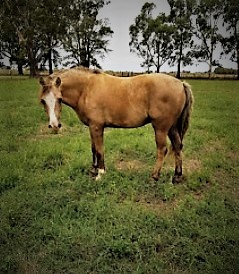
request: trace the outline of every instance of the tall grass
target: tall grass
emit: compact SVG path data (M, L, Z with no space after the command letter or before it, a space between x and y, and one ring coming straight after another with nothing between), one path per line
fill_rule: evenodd
M13 80L1 79L0 84L0 155L0 273L238 273L239 265L239 203L238 198L239 158L238 143L239 121L238 105L239 95L238 90L239 84L235 81L209 81L195 80L190 81L194 92L195 102L191 126L185 139L184 150L184 171L187 179L180 185L171 185L171 179L173 172L173 158L169 155L166 159L159 183L153 183L148 179L155 160L155 148L153 132L150 126L132 130L120 129L106 129L105 142L107 173L100 182L94 182L87 173L91 163L91 153L88 129L81 124L71 109L64 107L62 115L63 128L60 134L52 134L48 131L45 114L38 102L38 83L34 80Z

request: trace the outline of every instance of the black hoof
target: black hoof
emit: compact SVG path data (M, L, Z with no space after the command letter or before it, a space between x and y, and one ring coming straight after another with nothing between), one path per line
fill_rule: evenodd
M157 182L159 180L159 176L152 176L151 179L152 181Z
M174 175L172 182L174 184L179 184L183 182L183 176L182 175L178 176L180 175Z

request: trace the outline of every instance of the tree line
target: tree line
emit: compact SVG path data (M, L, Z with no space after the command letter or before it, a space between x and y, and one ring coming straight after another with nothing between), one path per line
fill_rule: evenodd
M109 51L108 46L109 41L108 38L114 33L108 25L107 19L99 19L99 10L110 3L109 1L101 0L8 0L4 0L0 6L0 57L4 57L9 59L10 63L17 63L19 75L23 73L23 67L28 65L30 72L30 76L36 76L39 68L44 67L47 62L49 69L49 73L53 73L53 64L56 66L62 60L59 49L63 48L67 54L64 59L68 61L66 64L87 66L100 66L97 60L97 56L102 56Z
M109 5L110 1L102 0L3 0L0 9L0 58L8 58L11 64L17 64L19 74L23 74L23 67L29 67L30 76L36 76L39 69L48 64L49 73L53 73L53 63L56 67L62 60L65 65L81 65L86 67L93 66L100 67L99 59L104 57L109 51L109 40L114 31L110 28L108 18L100 19L99 12L104 6ZM218 44L222 48L221 55L227 55L232 61L237 63L237 76L239 80L239 6L236 0L226 0L222 2L218 0L167 0L170 8L169 15L162 12L154 16L157 7L154 3L146 2L142 7L140 12L129 27L130 42L129 46L132 53L136 53L142 60L141 66L148 71L155 69L158 73L163 64L177 65L177 77L180 78L181 66L190 65L194 62L207 62L210 79L213 66L220 65L219 58L215 58L215 51ZM64 49L66 56L62 57L59 49Z
M135 22L130 27L130 38L131 36L130 47L131 51L137 54L143 61L141 65L149 70L154 66L158 73L162 65L167 62L172 65L177 65L177 77L180 78L181 69L182 65L191 65L195 62L206 62L208 65L208 73L210 79L213 66L220 66L219 58L215 58L215 53L216 47L220 44L222 48L221 55L229 55L230 60L237 63L238 72L239 70L239 6L237 0L227 0L223 1L213 0L167 0L170 7L169 16L164 13L160 13L155 17L152 16L156 4L147 2L144 4L139 15L135 18ZM220 32L223 28L225 33ZM239 72L236 78L239 78Z

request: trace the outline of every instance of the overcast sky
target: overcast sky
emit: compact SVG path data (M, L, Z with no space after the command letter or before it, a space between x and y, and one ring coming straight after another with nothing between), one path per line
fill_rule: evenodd
M143 61L135 54L130 52L129 44L130 40L129 33L129 26L134 23L134 20L140 12L143 4L148 1L142 0L111 0L111 3L103 8L100 15L109 19L109 24L114 33L110 39L109 48L113 51L106 55L103 61L99 60L101 65L104 70L125 71L144 71L146 70L139 65ZM157 5L157 10L155 10L155 14L162 12L169 13L169 6L166 0L149 0L149 2L153 2ZM209 66L205 63L200 63L200 65L196 61L194 66L188 66L181 69L195 71L207 71ZM229 67L227 68L236 67L234 62L233 63L228 59L221 60L224 67ZM176 67L170 67L166 64L162 66L161 71L176 71Z

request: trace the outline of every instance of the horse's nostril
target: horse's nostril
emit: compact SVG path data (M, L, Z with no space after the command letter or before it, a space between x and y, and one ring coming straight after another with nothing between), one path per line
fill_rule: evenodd
M51 124L50 126L49 124L48 128L52 128Z
M58 126L58 128L61 128L62 125L59 123Z

